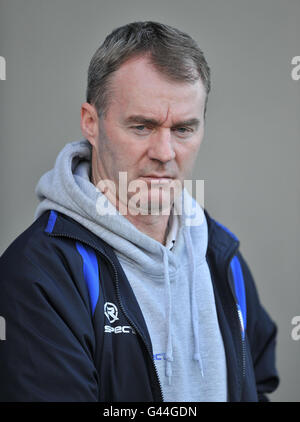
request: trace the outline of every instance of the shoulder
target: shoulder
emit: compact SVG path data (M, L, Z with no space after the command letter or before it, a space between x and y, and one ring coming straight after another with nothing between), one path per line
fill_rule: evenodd
M219 221L212 217L210 213L208 213L207 209L204 209L204 213L207 224L208 230L208 250L213 252L217 250L223 252L222 256L228 254L231 250L236 249L240 246L240 242L236 234L229 228Z
M1 273L3 276L3 270L13 269L18 267L20 269L20 264L27 256L31 256L35 250L43 251L43 243L47 243L46 240L46 235L44 232L48 219L48 212L43 214L36 220L13 241L7 248L2 255L0 259L0 263Z
M241 250L240 241L236 234L229 228L209 215L209 214L205 209L205 215L207 220L209 236L208 250L213 256L215 265L219 268L223 268L226 272L230 269L230 275L229 280L231 287L242 310L245 325L249 315L253 318L255 311L260 306L257 289L252 273L246 260Z
M39 315L47 310L51 313L59 309L66 318L74 319L76 315L89 309L89 294L86 283L82 261L82 257L76 248L76 242L66 237L51 236L46 231L49 220L50 212L45 212L9 246L0 259L0 308L13 320L12 309L17 309L20 314L28 316L34 309Z
M60 277L68 278L72 278L72 274L78 272L80 268L80 258L76 259L75 249L72 242L52 236L49 236L46 229L49 224L50 216L50 211L47 211L38 218L9 245L0 258L0 282L1 286L7 285L10 290L22 288L29 285L35 286L46 285L50 286L52 281Z

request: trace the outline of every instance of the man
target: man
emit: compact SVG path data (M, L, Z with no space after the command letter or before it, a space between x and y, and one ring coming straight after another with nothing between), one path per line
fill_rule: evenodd
M264 400L278 385L274 354L276 327L260 304L250 271L239 250L239 241L230 231L212 219L187 192L183 183L189 176L203 138L207 99L210 88L210 71L202 52L193 39L175 28L153 22L136 22L114 30L92 57L88 74L87 101L81 107L81 124L84 140L67 144L58 156L54 168L43 176L37 185L37 195L41 201L36 212L37 219L7 250L1 258L1 288L0 313L7 321L7 340L0 343L1 401L250 401Z

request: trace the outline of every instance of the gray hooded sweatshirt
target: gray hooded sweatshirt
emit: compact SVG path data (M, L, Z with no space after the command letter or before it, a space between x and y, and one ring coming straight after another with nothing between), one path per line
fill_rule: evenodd
M58 155L54 168L43 175L36 188L36 193L40 201L35 214L36 219L45 211L52 209L69 216L108 243L114 250L129 281L144 316L153 347L153 357L161 384L164 401L227 401L227 378L225 353L217 317L212 283L209 269L206 259L208 236L207 224L203 210L185 188L176 200L169 219L166 246L162 244L140 231L123 215L118 212L100 191L90 182L91 166L91 147L87 139L68 143Z

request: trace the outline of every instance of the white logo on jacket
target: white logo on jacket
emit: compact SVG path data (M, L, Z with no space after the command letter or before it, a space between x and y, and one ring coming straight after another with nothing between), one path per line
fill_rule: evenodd
M118 309L115 304L114 304L110 302L106 302L104 305L104 313L108 320L111 324L119 320L118 315ZM135 330L130 326L120 326L112 327L108 325L105 325L104 328L105 333L112 333L117 334L121 333L128 334L133 333L131 334L136 334Z
M115 304L108 302L107 301L104 305L104 313L105 315L108 319L110 323L114 323L115 321L119 320L118 315L118 310Z

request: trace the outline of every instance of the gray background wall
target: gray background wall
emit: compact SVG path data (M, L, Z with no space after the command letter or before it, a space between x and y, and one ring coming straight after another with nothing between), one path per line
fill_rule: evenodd
M291 339L291 317L300 315L299 254L300 222L299 167L300 145L300 82L291 79L291 58L300 55L300 0L294 0L118 0L25 0L0 0L0 55L6 58L6 81L0 81L1 199L1 225L0 254L4 251L11 241L31 223L37 202L33 190L40 176L53 165L56 155L66 142L82 138L79 124L81 103L85 101L86 73L90 57L107 34L116 27L135 20L156 20L178 27L193 36L202 48L212 69L212 90L209 102L205 141L201 148L194 175L198 179L205 179L205 206L212 215L226 225L240 238L242 251L250 266L262 301L279 327L277 359L281 380L280 388L270 398L274 401L300 401L300 342Z

